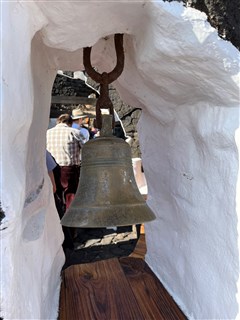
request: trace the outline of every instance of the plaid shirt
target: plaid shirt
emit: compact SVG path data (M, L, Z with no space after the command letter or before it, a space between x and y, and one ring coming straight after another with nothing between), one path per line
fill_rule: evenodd
M67 124L61 123L52 128L47 131L47 149L52 155L60 166L67 166L80 165L80 150L84 140L84 136L80 132L79 130L69 127Z

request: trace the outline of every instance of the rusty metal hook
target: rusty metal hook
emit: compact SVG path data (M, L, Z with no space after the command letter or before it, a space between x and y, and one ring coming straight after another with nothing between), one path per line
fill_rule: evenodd
M123 70L124 66L124 59L123 38L123 34L115 34L114 37L115 48L117 59L116 65L114 69L108 73L104 72L101 74L96 71L92 66L91 61L91 51L92 47L83 48L83 62L85 70L90 77L95 81L100 84L100 95L97 101L96 106L96 120L97 126L100 130L102 127L101 108L109 109L109 113L113 116L113 121L112 125L114 129L114 114L113 105L109 97L108 92L108 85L117 79L121 74Z

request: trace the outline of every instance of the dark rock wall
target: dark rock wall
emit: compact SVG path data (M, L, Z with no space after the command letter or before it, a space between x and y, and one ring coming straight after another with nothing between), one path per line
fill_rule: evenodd
M90 94L95 92L92 88L87 86L83 80L79 79L74 79L73 77L73 73L68 71L69 72L64 72L64 75L61 75L57 74L57 75L54 82L52 90L52 95L55 96L59 95L66 96L75 96L88 97Z
M236 48L240 49L240 0L181 0L183 1L177 0L168 0L168 2L176 1L185 3L186 6L189 6L206 13L209 23L217 30L220 37L231 42Z
M129 143L131 147L132 153L132 157L141 157L141 153L139 143L138 135L136 127L141 114L141 109L130 106L123 102L120 98L117 92L114 87L110 85L109 88L109 96L113 104L113 105L121 120L124 128L128 137L131 137L131 141Z
M54 81L52 89L52 96L64 96L68 97L70 96L83 97L87 98L89 95L96 92L94 89L86 85L85 81L84 81L80 79L74 79L73 76L73 72L69 71L64 71L64 75L58 74L57 75ZM70 113L72 112L70 111L78 106L73 104L72 105L68 105L52 103L51 106L50 114L50 118L55 118L59 116L59 114Z

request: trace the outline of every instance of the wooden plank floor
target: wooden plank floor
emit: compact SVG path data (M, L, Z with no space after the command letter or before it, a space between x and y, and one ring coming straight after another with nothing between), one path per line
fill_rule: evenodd
M180 320L187 319L144 260L146 252L145 235L143 230L140 235L139 240L133 253L128 257L109 259L91 263L74 265L64 270L61 291L59 316L59 320L147 320L151 319L162 320Z
M124 273L130 284L132 290L137 301L139 306L141 306L141 311L143 315L143 319L163 319L167 320L186 319L185 316L165 289L159 280L144 261L145 260L133 258L120 258L120 263L124 271Z

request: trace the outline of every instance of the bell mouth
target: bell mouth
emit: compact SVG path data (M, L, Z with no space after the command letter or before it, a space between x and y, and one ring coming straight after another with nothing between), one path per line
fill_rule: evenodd
M147 206L143 199L143 203L134 204L125 206L125 205L111 205L99 207L90 207L69 208L62 219L61 222L62 225L70 227L87 228L98 228L107 227L126 226L145 223L146 222L150 222L156 218L154 214L151 209Z

